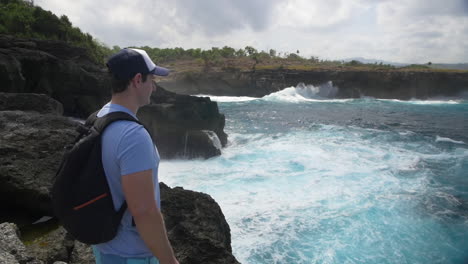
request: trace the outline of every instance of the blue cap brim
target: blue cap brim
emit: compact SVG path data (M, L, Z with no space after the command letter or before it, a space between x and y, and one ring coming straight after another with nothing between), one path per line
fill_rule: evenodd
M169 75L170 70L163 67L157 66L151 71L150 70L150 74L156 75L159 76L165 76Z

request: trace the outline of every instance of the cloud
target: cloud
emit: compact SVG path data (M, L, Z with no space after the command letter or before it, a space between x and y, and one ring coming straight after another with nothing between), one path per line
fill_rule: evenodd
M300 49L300 54L306 57L313 55L328 59L341 59L351 57L364 57L404 62L468 62L468 0L327 0L205 0L199 1L177 0L168 1L164 0L82 0L78 1L64 0L35 0L36 4L59 15L66 14L74 25L91 34L108 45L198 48L206 48L228 46L240 48L250 45L262 50L274 49L285 52L294 52Z
M298 28L314 28L312 29L327 28L345 22L350 19L359 12L363 11L366 7L361 4L363 0L330 0L326 1L296 0L287 0L277 5L278 26L286 26Z
M427 60L436 61L468 61L466 46L468 42L468 36L464 29L468 28L468 13L466 9L466 0L436 1L437 0L415 0L411 1L399 0L383 3L378 6L378 24L386 38L395 46L399 47L399 52L394 54L395 58L404 61L423 62Z
M261 0L238 0L234 1L228 0L214 0L194 1L174 0L167 3L176 11L174 15L185 21L188 26L192 27L191 30L199 30L203 32L207 35L220 35L227 34L236 29L241 29L247 27L256 31L260 31L266 28L272 18L271 13L275 5L279 1Z

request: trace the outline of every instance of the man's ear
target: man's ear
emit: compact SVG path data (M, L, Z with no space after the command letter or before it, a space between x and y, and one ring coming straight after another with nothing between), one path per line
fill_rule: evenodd
M140 84L142 80L142 76L141 73L137 73L132 79L132 81L131 79L132 84L136 86Z

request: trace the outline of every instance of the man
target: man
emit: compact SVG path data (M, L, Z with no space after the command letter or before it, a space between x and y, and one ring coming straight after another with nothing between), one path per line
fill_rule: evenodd
M142 263L178 264L167 236L162 215L160 211L160 197L158 177L159 154L150 136L143 126L131 121L116 121L108 126L102 135L102 158L104 170L110 187L115 208L120 208L125 200L127 202L128 208L123 217L116 237L111 241L93 246L97 264ZM136 114L139 108L149 103L151 94L156 88L153 79L154 75L165 76L170 72L166 69L155 65L145 51L137 49L124 49L109 58L107 65L112 77L112 100L98 112L98 117L117 111L125 112L136 118Z

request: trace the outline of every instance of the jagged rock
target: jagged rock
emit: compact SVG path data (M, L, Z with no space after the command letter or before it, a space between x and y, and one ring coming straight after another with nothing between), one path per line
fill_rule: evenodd
M85 118L108 102L110 98L110 79L104 65L96 65L87 57L84 49L71 46L64 42L48 40L26 39L18 39L0 34L0 80L3 84L0 88L0 92L17 93L39 93L47 95L62 103L65 115ZM220 114L216 102L212 102L207 98L176 95L161 88L154 95L152 101L154 107L145 114L142 122L151 128L153 137L158 138L157 143L160 153L163 158L177 157L184 149L181 140L188 130L210 130L216 133L224 147L227 141L227 135L223 132L225 119L224 115ZM16 106L17 110L29 110L36 107L25 105ZM209 156L203 147L196 156ZM155 109L163 112L154 114L159 117L156 121L152 116Z
M2 93L0 98L24 98L25 102L6 102L1 104L0 115L0 191L0 208L3 212L24 211L32 215L52 215L49 192L53 178L64 153L64 146L73 141L77 134L75 130L78 123L69 118L57 115L60 111L59 106L41 95L14 95ZM0 35L0 80L4 85L0 88L2 92L39 93L48 95L62 103L66 114L84 117L105 103L109 95L109 90L106 84L107 73L89 61L80 51L61 42L34 40L21 40ZM172 190L163 186L162 196L171 198L166 203L167 221L170 225L170 238L175 245L175 250L182 263L237 263L231 252L229 227L218 205L209 196L184 190L180 188ZM158 88L160 97L153 97L153 105L149 106L148 116L142 115L152 127L163 130L154 130L157 140L167 136L167 140L160 140L157 147L180 153L179 145L169 145L180 140L178 133L185 135L187 131L213 130L223 146L227 141L227 136L224 132L224 115L220 114L216 103L204 98L176 95ZM61 262L67 251L69 263L94 263L89 246L79 243L70 246L70 241L60 229L38 240L39 245L47 245L47 251L42 251L33 245L27 250L18 238L16 226L0 225L0 260L8 263L35 264L43 263L43 261L30 257L28 252L36 254L47 262ZM31 100L43 101L47 104L38 107L27 104ZM162 115L156 127L150 115ZM187 125L175 128L170 126L173 122ZM154 106L160 107L162 111L151 111ZM174 137L170 137L171 131L178 131ZM174 207L173 201L178 201L179 205ZM177 218L182 220L180 227ZM178 210L184 213L178 216Z
M206 130L197 130L195 131L190 131L186 132L184 143L185 145L184 152L184 156L191 157L198 157L209 158L215 156L221 155L221 143L219 139L216 134L212 131Z
M232 254L231 243L230 229L219 206L209 195L201 193L185 190L181 187L171 188L160 182L161 196L161 205L170 241L174 248L175 253L178 259L181 264L212 263L238 263Z
M93 252L91 246L82 243L78 241L75 241L74 247L71 255L70 264L94 264L95 260Z
M5 252L2 252L0 249L0 264L19 264L19 263L13 255L9 253Z
M105 68L95 66L85 55L84 49L73 47L63 42L50 40L27 40L14 38L0 34L0 80L2 84L0 91L5 92L28 93L39 93L48 95L62 103L66 114L82 117L86 116L110 99L110 89Z
M18 236L19 231L16 225L12 223L2 223L0 226L0 261L6 261L1 263L6 263L35 264L43 264L43 262L36 259L30 255L28 253L25 246L20 240Z
M227 142L227 136L223 130L225 123L225 118L223 114L220 114L216 103L205 97L197 97L185 95L178 95L160 88L151 96L152 104L142 107L138 112L138 117L150 131L162 158L184 157L204 157L206 158L218 155L222 152L215 150L220 146L215 146L214 141L208 140L191 141L190 150L191 151L187 152L187 135L193 131L209 130L215 132L223 147ZM203 141L206 145L202 144Z
M230 229L219 206L209 195L191 191L179 187L171 188L160 182L162 210L169 238L174 248L175 253L181 264L214 263L238 263L232 254ZM42 263L54 263L60 261L72 264L79 264L94 263L94 256L90 246L73 240L64 229L60 227L44 236L36 239L25 247L19 239L16 225L3 222L0 226L0 259L10 260L14 258L19 263L37 264Z
M0 187L2 208L23 208L29 212L33 212L43 215L52 215L49 193L52 181L64 153L64 146L73 141L77 134L76 129L78 123L68 118L51 114L40 114L36 112L12 111L0 111L0 179L1 183ZM155 141L165 157L178 154L183 155L185 150L192 157L209 157L219 154L219 144L212 132L204 132L189 130L210 127L223 135L222 129L225 117L209 109L217 106L207 98L199 98L203 103L197 104L201 109L195 110L191 107L181 107L173 111L151 111L154 109L158 110L161 104L153 105L144 108L143 113L139 113L143 122L150 122L157 121L149 126L156 136ZM175 120L179 120L187 113L191 114L185 124L180 124ZM183 105L180 100L174 100L174 105ZM25 94L18 97L34 98ZM146 109L149 115L145 116ZM183 141L188 139L187 144Z
M59 227L59 228L29 243L26 246L29 255L33 256L37 259L46 263L52 263L56 261L68 261L69 257L69 253L74 247L74 240L68 236L66 231L63 227Z
M43 215L50 215L52 211L48 192L54 175L63 154L63 147L76 136L75 130L77 123L67 118L51 114L43 115L36 112L10 111L0 111L0 150L2 154L0 162L0 174L1 210L6 211L12 208L28 211ZM231 252L230 230L221 210L214 200L208 195L189 191L178 188L171 189L162 183L161 192L163 208L170 239L174 245L177 256L181 259L181 263L237 263ZM39 245L47 244L47 253L33 246L29 249L40 259L47 262L60 260L71 247L66 245L63 232L59 230L45 238L38 240ZM74 246L69 263L92 263L92 255L88 246L78 244ZM1 256L8 259L8 253Z
M25 78L22 74L21 68L21 64L15 57L7 55L8 50L2 49L0 46L0 80L2 80L2 91L10 91L8 90L19 92L24 92L25 81L26 82Z
M49 190L54 176L63 156L65 145L73 141L77 134L75 130L77 122L65 117L51 114L43 115L36 112L10 111L0 111L0 182L3 182L0 186L0 201L2 210L8 210L8 208L22 208L29 212L36 212L45 215L52 215L49 194Z
M29 111L34 111L38 112L42 114L52 114L63 115L63 108L62 104L46 95L41 94L19 93L0 93L0 111L14 110Z

